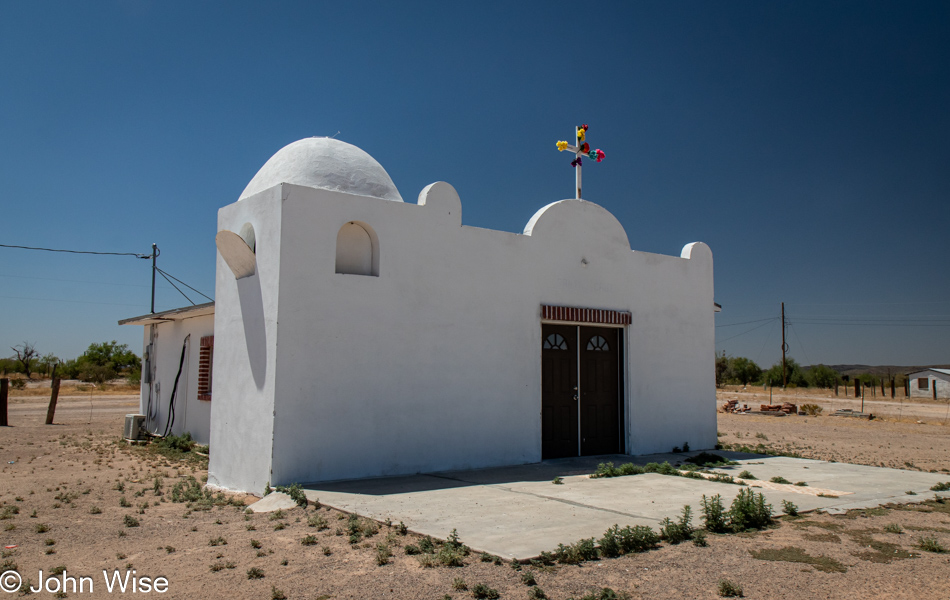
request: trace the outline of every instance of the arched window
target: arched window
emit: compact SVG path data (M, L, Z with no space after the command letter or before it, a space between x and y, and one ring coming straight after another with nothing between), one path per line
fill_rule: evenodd
M378 276L378 241L372 228L365 224L352 221L342 226L338 233L336 248L336 273L361 275Z
M256 236L252 223L245 223L240 230L239 235L245 242L253 253L256 253Z
M589 340L585 350L592 351L609 351L609 346L606 340L602 336L596 335Z
M543 349L563 350L567 350L568 346L565 339L559 334L554 333L549 335L545 340L543 344Z

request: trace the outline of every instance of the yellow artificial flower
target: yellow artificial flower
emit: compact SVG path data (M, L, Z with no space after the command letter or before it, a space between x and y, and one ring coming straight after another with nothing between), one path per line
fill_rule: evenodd
M583 128L578 127L577 130L577 139L580 141L584 141L586 132Z
M559 141L556 143L558 151L564 151L567 147L568 143L565 141Z

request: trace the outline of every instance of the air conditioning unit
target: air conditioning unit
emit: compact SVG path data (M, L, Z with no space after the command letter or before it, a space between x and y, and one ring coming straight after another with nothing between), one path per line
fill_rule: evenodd
M127 414L125 418L124 433L124 438L129 441L141 441L146 438L145 425L145 415L137 414Z

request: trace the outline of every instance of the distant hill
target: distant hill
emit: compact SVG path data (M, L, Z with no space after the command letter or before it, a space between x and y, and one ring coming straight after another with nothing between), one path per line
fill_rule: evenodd
M868 373L878 376L887 376L888 374L892 376L904 374L929 368L941 368L946 369L950 368L948 364L916 366L882 365L857 365L852 364L848 365L826 365L836 371L841 375L846 375L851 376ZM802 368L807 371L814 366L807 366Z

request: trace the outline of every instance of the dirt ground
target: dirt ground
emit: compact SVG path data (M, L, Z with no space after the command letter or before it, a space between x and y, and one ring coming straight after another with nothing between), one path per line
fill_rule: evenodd
M136 577L167 578L169 598L395 598L416 599L473 598L477 583L498 591L499 598L579 598L607 587L628 598L717 598L720 579L740 585L746 598L871 598L944 599L950 598L950 554L925 551L917 547L923 537L950 548L950 503L927 503L850 513L846 516L809 515L782 521L764 532L709 536L708 546L662 544L658 550L573 565L536 566L484 563L476 551L465 558L463 567L424 567L418 556L405 554L406 546L420 544L419 536L379 523L378 532L352 545L346 533L347 515L322 507L295 508L280 514L244 514L244 504L255 498L222 498L220 502L175 502L175 485L206 476L207 460L192 453L169 458L150 448L130 447L120 440L122 416L138 404L131 398L62 399L55 426L44 426L45 399L33 397L10 404L10 427L0 428L0 508L4 571L14 568L35 587L40 575L62 566L70 577L93 577L94 594L74 592L67 582L67 597L108 597L102 571L134 569ZM786 448L813 458L947 471L950 446L950 426L818 417L769 418L719 414L721 442ZM376 564L381 542L393 552L383 565ZM328 528L320 529L318 515L326 520ZM55 597L44 590L34 597ZM536 588L523 583L533 577Z

